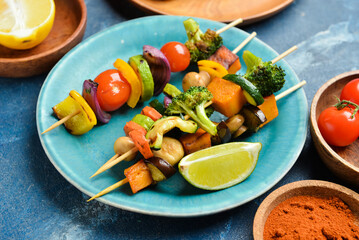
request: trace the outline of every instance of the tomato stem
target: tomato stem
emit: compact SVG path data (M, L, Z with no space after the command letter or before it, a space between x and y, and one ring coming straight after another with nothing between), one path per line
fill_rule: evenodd
M359 105L353 102L346 100L341 100L337 97L336 97L338 101L334 106L335 107L339 110L344 108L347 107L353 106L355 107L354 110L353 114L351 116L352 120L353 119L355 115L358 111L359 109Z

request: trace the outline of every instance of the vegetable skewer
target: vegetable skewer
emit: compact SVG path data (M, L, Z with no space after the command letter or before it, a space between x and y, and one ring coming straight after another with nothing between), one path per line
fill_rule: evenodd
M129 179L125 178L124 179L116 183L101 191L89 199L88 198L87 202L91 201L108 193L114 190L127 183ZM306 81L304 80L290 88L278 95L278 97L276 97L276 100L278 100L286 96L306 84Z
M109 160L94 173L90 178L91 178L107 170L123 160L128 156L137 151L138 149L135 147L131 149L129 154L127 156L127 153L117 157L116 159L115 157L117 154L114 156ZM278 61L280 60L291 53L297 49L296 45L295 47L294 45L293 47L289 49L275 58L273 61L275 60ZM285 93L280 94L280 98L277 99L279 99L286 95L295 90L287 89L288 93L284 92ZM254 37L257 34L253 33L252 33L250 37L246 38L250 40L250 39ZM298 88L304 85L305 83L302 85L298 84L298 87L297 85L291 88L297 87ZM188 120L190 116L186 115L183 119ZM206 104L205 107L207 107L213 102L210 102Z
M98 169L90 178L91 178L105 171L122 161L129 156L134 153L138 151L137 147L134 147L125 153L120 156L118 156L117 152L114 156ZM185 115L183 120L187 120L191 117L189 115ZM212 103L211 101L205 104L205 108L211 105Z
M43 134L50 131L63 124L74 116L81 112L79 111L75 111L77 112L74 112L61 119L55 123L47 129L40 134ZM243 19L241 18L239 18L230 23L225 26L217 31L216 33L218 34L222 33L227 30L233 27L242 22L243 22Z

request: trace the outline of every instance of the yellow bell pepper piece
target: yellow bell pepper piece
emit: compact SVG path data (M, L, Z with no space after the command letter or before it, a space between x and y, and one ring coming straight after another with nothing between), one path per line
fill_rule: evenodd
M225 67L218 63L213 61L207 60L200 60L202 61L198 61L198 65L199 71L205 71L209 73L212 79L216 78L214 77L223 78L226 74L227 76L228 72Z
M87 132L93 128L93 126L97 124L97 120L95 114L91 108L82 96L76 91L72 90L67 98L63 101L54 106L52 109L59 119L61 119L75 112L80 112L75 115L65 122L64 124L66 128L71 134L76 135L81 135Z
M142 89L140 81L132 67L126 62L121 59L117 59L114 63L114 67L118 69L121 73L124 76L131 86L131 93L129 98L126 104L132 108L136 106L141 96Z

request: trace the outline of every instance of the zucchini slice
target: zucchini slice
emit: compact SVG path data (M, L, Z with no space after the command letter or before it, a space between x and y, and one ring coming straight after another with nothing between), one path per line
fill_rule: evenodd
M264 98L263 97L257 88L249 81L241 76L233 74L227 74L227 75L223 77L223 79L228 80L240 86L243 90L244 95L248 102L249 103L254 106L256 106L260 105L264 102Z

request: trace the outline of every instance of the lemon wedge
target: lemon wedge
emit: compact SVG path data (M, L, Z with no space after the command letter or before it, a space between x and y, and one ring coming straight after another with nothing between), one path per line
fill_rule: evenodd
M53 25L55 14L55 5L53 0L0 0L0 44L11 49L28 49L34 47L42 42L48 35Z
M233 142L231 143L223 144L212 147L189 154L180 161L178 167L181 174L189 183L198 188L209 190L217 190L227 188L237 184L243 181L252 173L255 168L262 145L261 143L237 142Z

